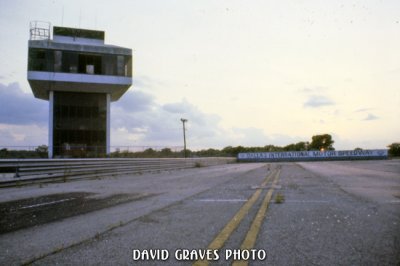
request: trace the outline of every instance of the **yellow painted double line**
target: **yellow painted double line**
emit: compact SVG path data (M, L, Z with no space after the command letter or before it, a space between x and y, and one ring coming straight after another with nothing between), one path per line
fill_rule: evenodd
M266 186L270 180L273 180L271 188L268 191L261 205L241 246L241 250L249 250L253 248L255 244L262 222L266 214L269 204L271 200L275 185L278 181L280 173L280 169L274 169L265 179L261 185L246 202L209 245L206 249L213 250L220 250L236 228L238 227L240 223L258 199L262 191L262 188ZM202 266L209 265L209 261L205 260L198 260L192 265L197 266ZM234 261L232 265L246 265L249 263L246 261Z

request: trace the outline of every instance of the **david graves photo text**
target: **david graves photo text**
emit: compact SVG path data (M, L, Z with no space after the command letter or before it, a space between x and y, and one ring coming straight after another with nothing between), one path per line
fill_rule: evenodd
M176 249L173 254L173 258L178 261L195 261L200 260L217 261L221 259L227 260L234 259L232 260L253 261L257 260L262 261L267 258L267 253L265 250L261 249L239 250L241 249L226 249L223 253L218 250L208 249L195 249L191 250L187 249ZM167 261L171 256L169 250L165 249L133 249L132 253L132 257L134 261Z

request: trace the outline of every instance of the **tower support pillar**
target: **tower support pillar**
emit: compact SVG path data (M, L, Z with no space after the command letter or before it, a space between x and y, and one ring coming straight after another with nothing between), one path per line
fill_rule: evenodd
M111 99L110 94L107 94L106 97L106 107L107 111L106 116L106 156L109 157L110 155L110 101Z
M48 155L49 159L53 158L53 130L54 112L54 91L49 91L49 117L48 140Z

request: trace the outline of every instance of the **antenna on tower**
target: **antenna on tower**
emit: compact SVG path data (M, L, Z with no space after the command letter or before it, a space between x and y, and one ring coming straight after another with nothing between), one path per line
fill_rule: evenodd
M80 7L79 17L79 21L78 28L81 28L81 13L82 9Z
M61 26L63 26L64 14L64 5L62 8L61 24Z

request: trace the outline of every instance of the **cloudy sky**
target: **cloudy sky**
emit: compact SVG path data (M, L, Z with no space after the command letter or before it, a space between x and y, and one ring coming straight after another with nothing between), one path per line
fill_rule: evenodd
M47 144L48 102L34 98L26 79L27 59L27 44L29 37L29 22L34 20L49 21L52 25L102 30L106 31L106 43L133 48L133 87L117 102L111 104L111 146L182 145L182 129L181 116L188 119L188 145L190 149L219 148L230 145L285 145L300 141L309 141L312 135L326 133L333 135L336 149L371 148L385 148L388 144L400 141L400 0L322 1L318 0L248 1L201 0L197 1L175 0L117 1L0 0L0 24L1 28L0 47L0 146L21 146Z

